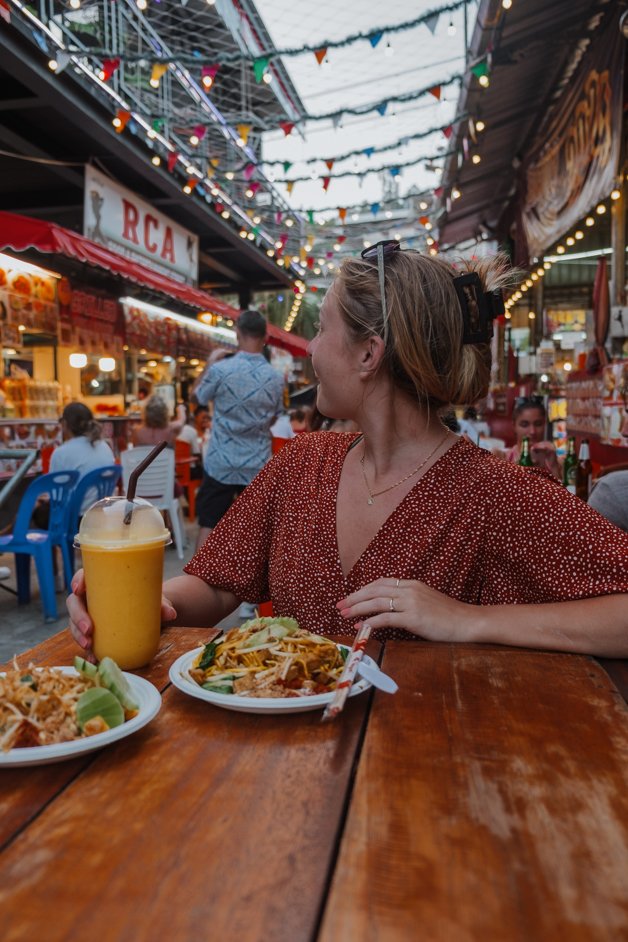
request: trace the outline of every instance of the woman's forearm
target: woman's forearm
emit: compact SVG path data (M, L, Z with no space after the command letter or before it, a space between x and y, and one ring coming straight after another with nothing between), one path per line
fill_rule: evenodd
M624 594L538 605L530 604L477 607L466 641L493 643L595 655L606 657L628 657L628 595Z
M171 603L177 614L176 618L166 621L164 626L212 627L232 612L241 601L231 593L212 587L196 576L188 574L183 574L166 581L163 586L163 595Z

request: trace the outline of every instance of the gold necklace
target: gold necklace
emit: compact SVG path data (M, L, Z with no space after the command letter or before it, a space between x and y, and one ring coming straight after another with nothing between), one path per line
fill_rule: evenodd
M446 430L444 436L426 458L412 471L404 477L392 485L377 492L372 492L369 486L364 465L365 453L360 457L360 463L365 484L369 496L367 502L370 505L374 504L375 497L379 496L399 486L410 478L417 474L434 455L437 452L448 436L450 430Z

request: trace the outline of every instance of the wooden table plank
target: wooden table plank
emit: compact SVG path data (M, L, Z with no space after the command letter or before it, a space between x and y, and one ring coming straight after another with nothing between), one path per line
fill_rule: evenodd
M335 854L349 786L371 695L351 699L338 723L320 724L320 712L283 716L239 714L221 710L168 687L160 715L145 730L102 751L12 842L0 857L0 906L3 942L45 938L47 942L83 942L87 930L102 942L140 942L169 937L181 942L192 940L308 942L313 938ZM15 770L28 779L29 770Z
M0 849L31 820L39 813L41 809L77 775L92 762L97 754L91 753L72 760L27 769L0 768ZM196 645L211 639L216 632L212 629L179 629L163 633L158 653L150 666L134 673L149 677L152 683L161 691L167 686L169 665L179 656ZM30 663L40 666L59 666L72 664L74 656L79 650L65 629L18 657L18 666L25 668ZM0 668L4 670L12 667L11 661ZM133 738L142 736L144 731L139 731Z
M400 683L398 695L374 701L337 866L318 942L358 939L362 942L396 942L420 938L436 942L533 942L587 942L628 938L628 713L623 699L599 665L587 657L504 649L388 642L382 666Z

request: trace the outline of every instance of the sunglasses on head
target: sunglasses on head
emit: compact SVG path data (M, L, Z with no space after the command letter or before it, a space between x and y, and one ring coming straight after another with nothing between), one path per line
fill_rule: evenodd
M544 398L539 395L533 395L529 396L519 397L515 399L515 408L534 407L544 407L545 405Z
M501 291L485 292L477 272L470 272L453 278L453 282L459 302L463 320L463 344L482 344L490 342L493 335L492 321L497 317L504 314L505 310ZM385 289L385 258L389 258L402 249L398 240L382 240L362 250L361 257L366 260L377 262L382 313L383 339L386 345L388 338L388 313Z

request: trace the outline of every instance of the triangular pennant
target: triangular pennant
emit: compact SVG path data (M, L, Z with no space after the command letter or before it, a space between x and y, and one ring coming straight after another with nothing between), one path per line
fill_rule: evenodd
M157 133L161 133L164 128L164 119L160 118L157 118L152 120L152 129Z
M37 30L33 30L32 35L35 41L43 53L48 53L48 46L45 38L43 34Z
M307 210L307 214L308 220L310 224L314 224L314 211L310 209L311 210Z
M384 116L386 112L388 106L388 102L383 102L383 103L379 105L376 109L381 116Z
M423 226L425 226L429 221L429 216L423 215L419 217L419 223Z
M332 259L334 254L333 251L327 251L325 257L328 259Z
M126 126L129 122L131 118L131 112L124 109L118 109L114 123L115 131L120 134L124 130Z
M380 204L381 203L378 202L371 204L370 208L372 215L376 215L380 208Z
M314 264L314 257L310 256L308 256L306 260L307 267L309 268L313 268Z
M210 163L212 167L216 168L218 167L220 163L220 159L216 157L210 159Z
M307 255L307 251L304 247L300 247L299 253L300 261L304 264L306 261Z
M342 235L343 236L338 236L336 241L341 245L343 244L346 239L346 236ZM345 212L346 214L346 209Z
M284 173L287 173L292 166L292 163L289 161L284 161L283 164L283 169Z
M454 126L450 125L444 128L443 128L442 132L448 140L451 136L453 132L453 127Z
M167 157L167 166L169 172L173 172L177 162L179 156L177 152L170 152Z
M116 72L120 65L120 59L116 57L117 58L109 58L102 60L102 67L100 77L102 81L108 81Z
M439 16L439 12L435 12L428 16L424 21L425 24L432 34L434 35L438 22Z
M238 135L245 145L247 144L248 138L253 126L249 124L237 124L236 128Z
M283 214L281 211L277 211L275 215L275 221L278 225L281 224L283 218Z
M269 57L261 57L254 60L253 65L254 74L255 78L258 83L262 81L263 76L268 66L269 62Z
M383 31L378 31L368 37L372 48L375 48L381 40L383 36Z
M154 87L158 86L161 79L165 73L168 69L168 65L164 63L154 63L151 70L150 84Z
M322 183L324 192L325 191L327 191L331 180L331 176L325 176L327 177L323 177L323 183Z
M334 160L333 159L331 160L326 160L325 163L329 171L331 172L332 169L334 164Z
M294 181L290 181L286 183L286 187L288 195L291 195L295 184Z
M363 154L369 157L374 153L375 149L374 147L368 147L363 150Z
M250 181L250 180L254 173L256 168L254 164L247 164L244 169L243 174L246 181Z
M398 176L400 173L400 168L398 167L391 167L389 173L390 171L391 176L394 177Z
M346 220L347 210L346 208L339 208L338 211L339 217L342 223Z
M319 65L323 62L327 53L327 47L317 49L314 53L315 57Z
M280 127L284 132L284 134L286 137L290 135L295 126L293 122L281 122Z
M428 90L429 93L433 95L436 99L440 101L441 99L441 87L440 85L436 85Z
M434 191L434 195L438 200L442 197L444 190L442 186L437 188Z
M489 70L489 66L487 60L485 59L475 65L471 68L471 72L478 78L488 75Z

